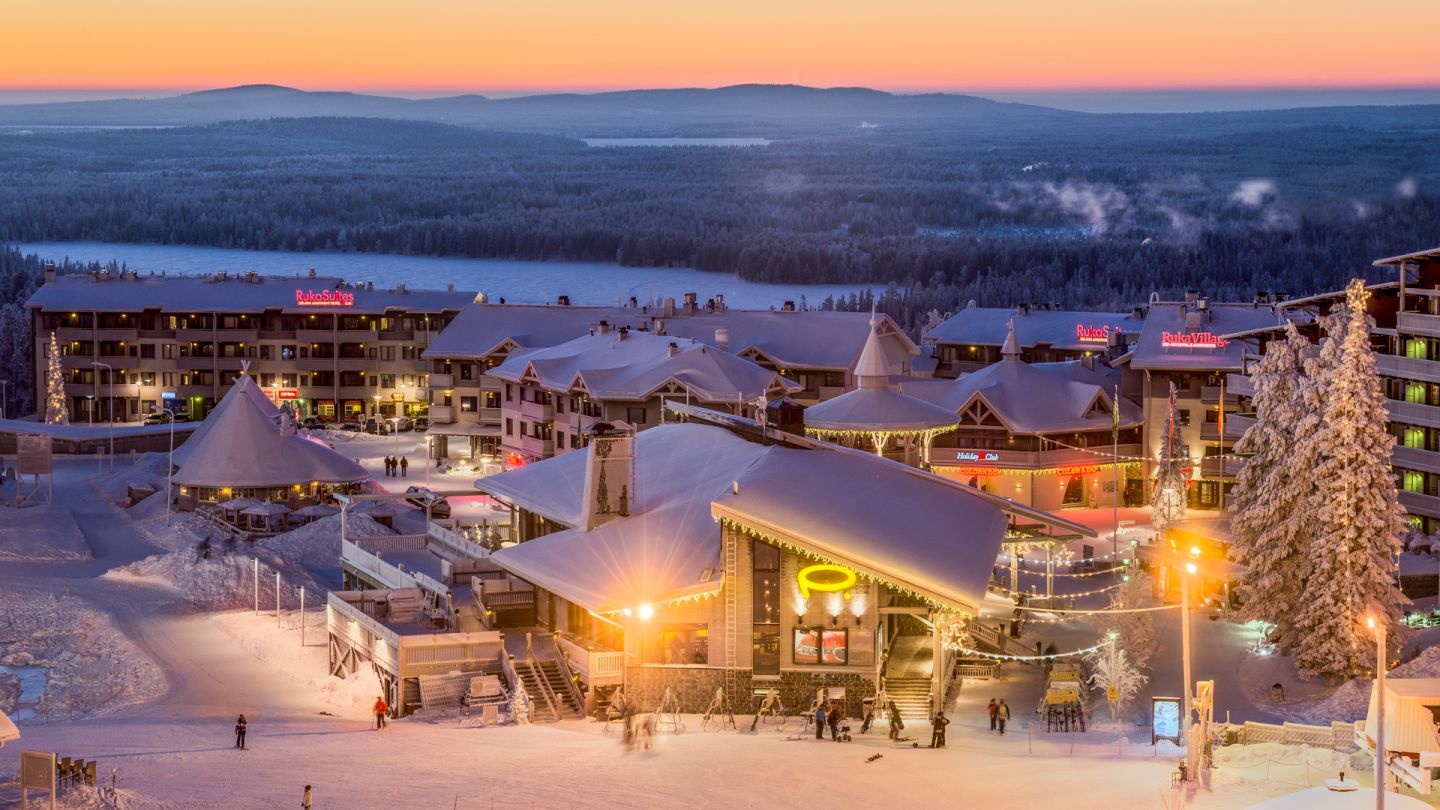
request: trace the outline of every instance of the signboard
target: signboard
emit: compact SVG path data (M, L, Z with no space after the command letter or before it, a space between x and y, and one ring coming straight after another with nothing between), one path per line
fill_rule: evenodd
M22 808L29 808L28 790L47 790L50 798L49 805L53 810L56 806L56 754L52 752L21 751L20 782Z
M298 399L298 390L294 389L279 389L276 393L278 399L283 400L294 400Z
M398 392L391 395L392 401L403 402L404 400L404 394Z
M796 664L845 664L847 660L848 631L844 629L795 628L794 633L794 660Z
M1052 705L1061 704L1078 703L1078 697L1075 692L1068 689L1061 689L1051 688L1046 691L1045 702Z
M51 436L38 434L21 434L17 437L17 472L21 475L51 475L52 449Z
M1180 716L1181 698L1177 697L1152 697L1152 745L1162 739L1169 739L1177 745L1181 744Z
M308 290L295 290L295 302L297 306L308 307L348 307L353 306L355 298L354 293L338 290L325 289L316 291Z
M1106 693L1107 701L1111 703L1117 703L1119 700L1119 689L1113 685L1106 688Z
M1097 327L1081 324L1076 324L1076 342L1086 343L1107 344L1112 327L1108 325ZM1118 332L1121 331L1117 326L1113 331Z
M174 400L178 398L176 391L163 391L161 394L161 400Z
M956 452L956 460L961 461L986 462L998 462L1000 458L999 452L987 451L961 450Z
M1162 337L1161 346L1167 348L1196 348L1213 349L1222 348L1228 345L1228 341L1210 332L1178 332L1162 331Z
M1071 465L1059 467L1055 469L1055 474L1062 476L1080 475L1096 473L1100 471L1101 467L1099 464L1083 464L1081 465Z

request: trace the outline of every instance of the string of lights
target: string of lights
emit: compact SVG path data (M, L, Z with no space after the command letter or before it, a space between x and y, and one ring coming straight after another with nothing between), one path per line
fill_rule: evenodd
M1049 575L1056 577L1075 578L1084 578L1122 572L1133 564L1127 560L1124 564L1103 570L1081 573L1069 573L1055 572ZM1019 573L1037 576L1045 576L1048 572L1027 569L1023 567L1018 567ZM995 569L999 571L1011 571L1009 567L996 564Z
M1105 587L1077 593L1057 593L1052 596L1062 598L1077 598L1089 596L1107 592L1121 587L1126 583L1122 581ZM1004 589L1005 593L1010 596L1023 596L1030 597L1035 595L1020 591L1016 591Z
M1174 605L1164 605L1140 608L1108 609L1079 610L1071 609L1055 609L1037 606L1015 605L1010 607L1016 610L1083 616L1151 612L1166 610L1180 610L1181 604Z
M1045 441L1067 449L1081 452L1113 460L1118 457L1110 452L1075 446L1047 437ZM1141 463L1152 460L1142 456L1119 455L1120 462L1132 462ZM1211 456L1206 456L1207 459L1220 458L1240 459L1245 457L1237 453L1228 453Z
M985 652L964 647L959 648L962 653L966 655L1006 661L1043 661L1091 654L1107 646L1109 642L1103 642L1086 648L1051 654L1035 655L1010 655Z

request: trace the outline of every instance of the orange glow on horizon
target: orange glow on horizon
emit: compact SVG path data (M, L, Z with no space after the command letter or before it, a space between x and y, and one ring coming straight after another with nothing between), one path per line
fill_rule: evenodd
M1203 3L1136 3L1131 0L1020 0L984 5L933 0L790 2L664 3L651 0L548 0L544 4L478 3L471 0L247 0L139 0L127 4L106 0L6 0L7 45L0 53L0 89L132 88L195 89L265 82L315 89L361 89L374 92L592 91L644 87L710 87L748 82L874 87L899 91L1422 86L1440 85L1440 64L1426 48L1406 43L1406 34L1440 28L1440 4L1429 0L1377 0L1373 2L1213 0Z

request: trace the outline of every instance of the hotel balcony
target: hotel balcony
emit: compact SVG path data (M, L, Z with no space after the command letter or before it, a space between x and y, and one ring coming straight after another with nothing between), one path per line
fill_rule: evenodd
M1423 427L1440 428L1440 407L1418 403L1414 403L1395 400L1387 400L1386 405L1389 412L1391 421Z
M138 339L139 335L139 330L135 328L102 328L94 330L93 334L95 340L104 341L134 341Z
M248 358L238 357L219 357L215 359L216 369L227 371L239 371Z
M347 343L366 343L375 341L378 336L378 332L370 330L339 330L333 333L333 338L336 342Z
M1404 490L1399 490L1399 502L1408 514L1432 517L1440 517L1440 497L1433 496Z
M1220 400L1220 386L1202 386L1201 393L1201 402L1204 404L1218 404ZM1227 379L1227 385L1225 389L1225 401L1227 405L1232 405L1236 403L1240 394L1229 387Z
M139 329L136 336L140 339L176 339L176 331L164 329Z
M435 390L448 390L454 387L454 374L438 373L433 372L428 375L427 384L428 388Z
M1244 465L1245 459L1223 458L1202 458L1201 463L1201 477L1208 478L1235 477Z
M97 357L89 355L80 355L69 354L62 355L61 362L62 369L90 369L92 361L101 359Z
M94 340L94 330L89 327L60 327L53 330L56 336L57 342L63 343L75 341L88 342Z
M216 395L216 391L214 386L209 384L191 384L189 385L181 385L176 388L176 393L178 398L205 397L211 397Z
M1253 419L1240 418L1244 425L1237 424L1235 416L1227 413L1225 424L1225 441L1229 442L1238 440L1249 426L1254 423ZM1218 422L1205 421L1201 426L1201 441L1220 441Z
M1435 452L1419 448L1414 448L1403 446L1397 446L1392 449L1391 458L1392 465L1406 469L1440 474L1440 452Z
M295 368L301 371L334 371L336 359L327 357L307 357L303 358L298 358L293 361Z
M177 340L184 342L201 343L212 343L215 339L215 331L209 327L183 327L176 330L175 334Z
M256 342L259 338L259 333L257 329L220 329L215 332L215 339L220 342Z
M309 343L329 344L335 342L336 338L334 332L329 329L297 329L295 332L295 338L298 342Z
M258 340L296 340L297 332L294 330L260 330L258 333Z
M1376 356L1377 367L1381 374L1404 379L1425 382L1435 382L1440 383L1440 362L1423 359L1381 354Z
M519 412L521 416L532 421L549 422L554 420L554 405L542 404L528 401L520 402Z
M1232 392L1238 397L1253 397L1255 392L1253 381L1249 375L1236 373L1230 373L1226 375L1226 382L1227 394Z
M547 458L554 454L554 443L552 439L543 439L527 436L519 437L520 449L525 453L536 457Z
M492 391L499 391L503 389L503 381L483 373L478 381L467 381L461 380L457 383L462 387L473 387L478 386L481 390Z
M393 341L406 342L414 340L414 330L402 329L393 329L376 332L378 339L382 341Z
M338 370L343 371L367 371L375 369L379 363L375 358L351 358L344 357L336 359Z
M428 412L429 419L432 423L443 424L448 424L457 421L455 416L456 410L455 406L439 405L431 405Z
M190 356L175 358L175 367L182 370L211 370L215 368L216 357Z
M502 419L502 409L498 407L482 407L477 410L476 415L479 422L485 424L494 424L498 425Z
M1419 335L1433 337L1440 337L1440 316L1413 312L1403 312L1398 313L1396 330L1402 334Z

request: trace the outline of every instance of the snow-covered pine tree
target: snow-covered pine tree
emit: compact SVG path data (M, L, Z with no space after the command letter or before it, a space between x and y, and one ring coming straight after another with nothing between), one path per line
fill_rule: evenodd
M1109 615L1109 628L1119 633L1119 643L1127 652L1129 662L1139 670L1147 670L1149 660L1155 649L1157 639L1153 612L1120 612ZM1148 574L1137 569L1111 594L1109 611L1131 611L1149 606L1153 585L1153 578Z
M1163 443L1152 496L1152 521L1155 528L1162 531L1168 527L1183 520L1185 516L1188 490L1188 483L1181 469L1189 461L1184 453L1180 435L1176 423L1176 391L1173 381L1170 386L1167 420L1164 428Z
M1126 704L1133 700L1148 678L1140 669L1130 662L1122 645L1123 639L1117 634L1114 638L1104 637L1101 642L1103 646L1087 656L1092 672L1089 681L1092 687L1105 691L1110 708L1112 721L1119 729L1119 717Z
M1393 640L1400 641L1401 607L1408 601L1394 584L1394 561L1404 523L1388 458L1395 440L1387 430L1388 415L1371 346L1366 302L1368 295L1359 279L1348 285L1343 317L1323 348L1316 370L1309 383L1324 394L1318 434L1322 462L1316 470L1318 514L1310 555L1313 568L1306 587L1298 625L1297 666L1303 677L1345 678L1365 672L1373 660L1373 649L1364 627L1368 615L1386 623Z
M1255 422L1236 445L1235 451L1249 455L1231 494L1233 553L1235 561L1247 570L1237 589L1244 602L1240 613L1246 620L1262 620L1276 626L1274 641L1288 648L1295 640L1295 620L1301 611L1304 586L1309 574L1309 550L1314 531L1315 471L1321 457L1314 443L1298 443L1295 436L1306 413L1303 371L1305 351L1311 344L1291 323L1287 327L1283 338L1270 341L1265 356L1253 368Z
M69 420L68 402L65 392L64 374L62 366L60 352L55 332L51 331L47 354L45 424L68 424Z

